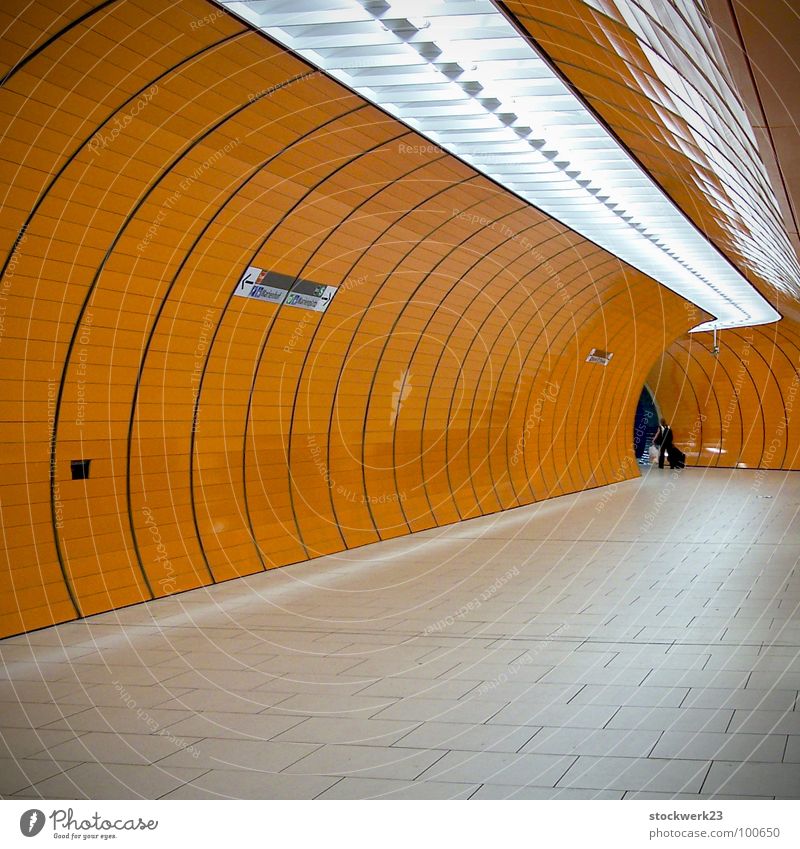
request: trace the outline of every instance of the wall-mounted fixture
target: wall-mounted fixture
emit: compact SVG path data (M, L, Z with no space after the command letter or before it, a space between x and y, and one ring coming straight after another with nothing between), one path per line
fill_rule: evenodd
M586 362L598 364L605 366L609 363L613 356L613 352L609 352L593 347L589 355L586 359Z

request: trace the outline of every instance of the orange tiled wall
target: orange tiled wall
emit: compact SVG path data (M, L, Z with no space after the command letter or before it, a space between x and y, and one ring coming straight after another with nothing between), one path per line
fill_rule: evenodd
M639 392L651 365L690 322L682 300L507 193L203 0L69 3L3 4L2 169L5 200L0 239L0 356L2 360L0 634L10 634L633 476L632 425ZM249 264L340 288L325 314L234 297L234 286ZM592 346L615 352L608 368L584 362ZM71 480L70 461L92 459L89 480Z
M687 462L693 465L777 469L800 469L800 331L798 323L788 309L785 319L774 325L722 332L719 336L719 356L713 356L711 334L687 335L670 346L648 377L648 382L663 412L673 425L676 441L687 454Z

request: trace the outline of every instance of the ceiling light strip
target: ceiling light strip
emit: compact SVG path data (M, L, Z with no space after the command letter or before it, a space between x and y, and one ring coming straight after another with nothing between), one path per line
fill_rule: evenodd
M222 5L449 152L556 219L715 316L715 320L696 326L694 331L740 327L777 321L781 316L694 226L489 0L224 0Z

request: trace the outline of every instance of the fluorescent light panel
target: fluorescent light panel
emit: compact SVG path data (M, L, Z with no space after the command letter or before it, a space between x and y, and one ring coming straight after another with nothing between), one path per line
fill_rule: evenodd
M225 7L446 150L528 202L715 316L715 320L694 327L694 332L762 324L778 320L781 316L698 230L586 108L489 0L402 0L222 0Z

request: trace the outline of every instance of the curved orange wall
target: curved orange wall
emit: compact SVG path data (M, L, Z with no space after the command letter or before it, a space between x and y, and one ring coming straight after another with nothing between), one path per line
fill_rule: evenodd
M697 318L680 299L485 179L292 56L201 0L75 3L64 13L19 2L3 7L4 219L2 229L2 422L0 634L10 634L636 475L632 446L633 413L649 367ZM340 288L325 314L233 297L233 288L249 264ZM615 352L606 368L584 362L592 346ZM71 480L70 461L92 459L90 480Z
M789 310L787 316L777 324L719 333L719 355L713 356L711 334L688 335L679 339L667 349L662 360L652 369L647 381L661 409L673 426L676 441L687 455L687 463L702 466L800 470L800 396L800 325Z

